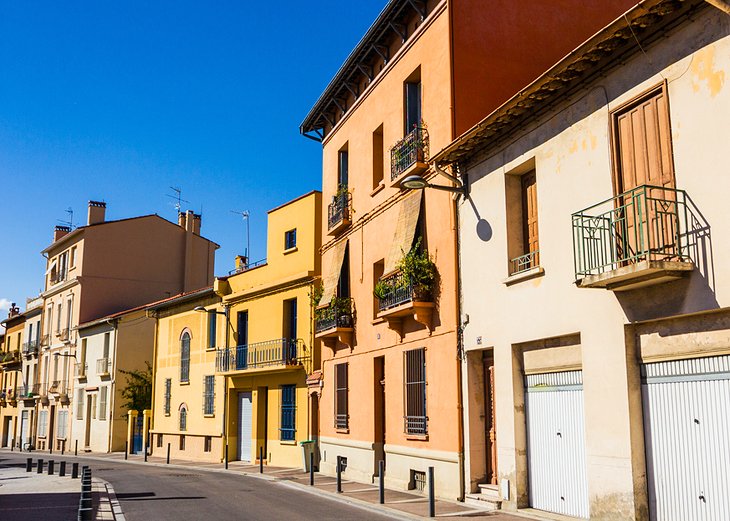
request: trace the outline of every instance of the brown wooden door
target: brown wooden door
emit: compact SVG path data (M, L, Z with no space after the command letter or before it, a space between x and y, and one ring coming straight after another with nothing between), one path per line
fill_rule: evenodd
M485 437L487 446L485 451L486 457L486 476L488 484L497 485L497 453L496 434L495 411L494 376L494 362L493 353L484 351L483 356L484 386L485 402Z
M534 170L521 176L522 186L522 197L524 254L538 252L539 248L538 221L536 178L536 173ZM540 264L537 255L531 261L529 268L533 268Z
M674 256L677 232L675 182L672 156L670 123L666 92L662 87L618 110L614 115L614 140L616 171L616 195L621 195L617 200L616 226L617 246L619 260L629 259L644 254L651 258ZM644 191L634 190L644 185L658 188L649 188Z

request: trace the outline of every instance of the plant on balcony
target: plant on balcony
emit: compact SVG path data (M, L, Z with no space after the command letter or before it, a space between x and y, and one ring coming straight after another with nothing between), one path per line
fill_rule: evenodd
M385 299L394 289L394 285L384 280L380 280L375 284L373 293L375 297L381 300Z
M351 299L348 297L334 297L328 306L316 310L315 313L317 321L334 321L338 327L350 327L352 323Z
M402 280L404 284L410 284L413 289L413 294L414 300L427 300L430 298L436 276L436 267L427 250L421 247L422 238L420 236L416 243L409 252L405 253L397 266L402 276Z
M319 304L323 295L324 288L322 284L318 284L313 286L310 295L309 293L310 298L310 302L312 307L316 308Z

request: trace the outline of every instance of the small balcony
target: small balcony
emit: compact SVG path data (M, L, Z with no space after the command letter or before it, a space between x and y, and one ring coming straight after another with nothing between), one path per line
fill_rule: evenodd
M282 338L232 347L228 348L218 349L216 356L216 371L220 373L229 373L279 370L303 367L309 372L311 361L311 354L309 350L301 339L287 339Z
M352 346L352 338L354 330L353 324L352 299L348 298L335 297L327 306L321 307L315 310L315 338L322 339L326 344L334 348L337 344L337 342Z
M32 356L37 356L39 347L39 343L40 343L38 339L23 343L22 348L22 353L24 357L29 358L34 357Z
M101 358L97 359L96 366L96 372L98 376L104 377L108 377L110 372L111 366L111 362L110 358Z
M48 392L58 396L58 400L63 404L69 404L68 390L68 386L66 380L57 380L52 382Z
M407 317L411 317L416 321L432 329L431 321L433 310L435 306L431 292L423 287L414 286L399 270L380 279L375 293L378 300L378 312L377 317L387 319L390 328L396 330L402 335L402 320Z
M88 364L84 363L76 363L74 366L74 374L76 378L80 381L87 379Z
M394 144L391 150L391 181L395 182L397 179L401 179L411 175L418 175L428 169L429 141L428 132L424 126L416 126L402 139Z
M695 269L696 260L703 248L709 245L709 226L684 190L643 185L574 214L572 218L576 285L582 288L603 288L615 291L624 291L676 280L686 276Z
M49 386L45 383L39 383L34 385L34 392L37 392L38 398L39 396L40 401L43 405L47 405L49 402L49 396L48 398L49 390Z
M10 366L19 363L21 360L21 354L20 350L14 350L0 353L0 366Z
M351 224L351 196L346 186L341 186L333 197L331 202L328 206L328 235L335 236L342 230Z
M34 393L34 386L27 385L23 385L18 388L18 398L25 402L34 401L36 397L36 393Z
M64 342L68 342L70 337L70 333L69 328L64 328L57 331L56 330L56 335L60 341Z
M50 344L50 334L46 334L42 336L40 342L40 347L48 347Z

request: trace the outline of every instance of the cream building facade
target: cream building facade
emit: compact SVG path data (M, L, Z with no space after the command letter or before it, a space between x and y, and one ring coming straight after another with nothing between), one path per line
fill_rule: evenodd
M603 520L727 519L730 505L723 482L730 471L730 209L725 199L730 187L726 154L730 108L730 16L704 2L648 0L639 3L434 157L436 164L458 166L470 196L459 205L465 416L465 478L473 499L511 510L530 507L573 517Z

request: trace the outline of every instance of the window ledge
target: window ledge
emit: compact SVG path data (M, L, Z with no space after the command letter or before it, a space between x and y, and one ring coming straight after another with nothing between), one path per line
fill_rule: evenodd
M190 381L181 381L180 380L179 385L190 385Z
M215 414L204 414L203 417L206 418L211 418L215 417Z
M295 446L297 445L297 441L295 440L280 440L280 444L283 445Z
M545 272L544 268L539 266L510 276L502 280L502 283L508 286L527 280L542 276L544 276Z
M298 249L295 245L294 247L286 249L283 252L284 255L287 255L295 252L299 250Z
M343 434L349 434L350 432L349 428L337 428L334 430L338 433Z
M406 438L407 440L418 441L428 441L429 437L428 434L421 434L423 435L415 434L406 434Z
M385 182L381 180L377 186L370 192L370 196L373 197L385 188Z
M208 352L212 352L216 351L216 347L214 346L212 347L208 347L205 349L207 353Z

